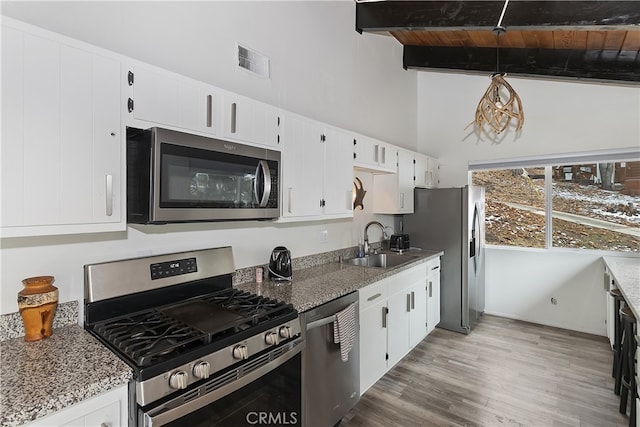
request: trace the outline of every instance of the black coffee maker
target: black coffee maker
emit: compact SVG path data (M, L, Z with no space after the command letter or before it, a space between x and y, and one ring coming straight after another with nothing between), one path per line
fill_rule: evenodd
M273 249L269 262L268 271L270 279L274 281L292 281L292 268L290 251L285 246L278 246Z

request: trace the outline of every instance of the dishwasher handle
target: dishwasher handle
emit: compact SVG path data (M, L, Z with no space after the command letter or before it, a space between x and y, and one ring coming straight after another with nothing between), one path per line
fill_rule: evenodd
M336 318L335 314L334 314L327 317L317 320L313 321L306 325L306 330L308 331L334 322Z

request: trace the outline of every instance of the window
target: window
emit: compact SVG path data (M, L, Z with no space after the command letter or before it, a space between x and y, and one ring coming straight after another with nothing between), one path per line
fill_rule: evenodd
M510 163L509 168L480 170L479 166L472 166L471 183L485 187L486 201L486 243L494 245L540 248L557 247L640 253L640 162L636 157L628 161L602 160L574 162L568 161L549 163L543 166L529 166L517 167Z

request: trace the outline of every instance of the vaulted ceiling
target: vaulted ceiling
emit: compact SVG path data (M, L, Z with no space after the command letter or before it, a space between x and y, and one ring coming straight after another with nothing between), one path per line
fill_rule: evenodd
M390 34L403 45L403 68L491 73L498 71L513 75L523 75L633 83L640 82L640 4L637 0L617 1L572 0L562 1L496 0L446 1L389 0L385 1L362 1L356 3L356 30L360 32ZM494 31L499 24L507 31Z

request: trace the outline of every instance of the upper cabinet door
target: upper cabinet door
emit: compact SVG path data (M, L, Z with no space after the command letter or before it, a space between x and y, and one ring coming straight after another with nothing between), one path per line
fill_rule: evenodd
M133 118L163 125L178 126L179 122L179 80L163 70L140 63L133 63L129 71L128 77L132 95L129 101L129 109Z
M396 172L396 164L395 147L389 144L382 142L360 135L356 135L353 140L354 156L354 167L364 170L368 170L373 172L392 173Z
M434 188L438 186L438 160L420 153L415 153L415 164L414 168L415 186L421 188Z
M323 167L322 157L323 159L322 129L317 122L292 114L287 114L283 119L284 133L283 141L281 198L282 202L281 216L285 218L308 217L319 217L322 213Z
M214 135L218 133L221 123L221 98L219 92L216 88L147 64L135 61L129 61L127 75L130 97L127 102L129 124L141 127L150 127L145 123L136 123L136 120L156 125L184 129Z
M123 152L124 142L120 117L121 93L121 61L117 57L106 55L96 48L96 53L83 45L77 46L66 39L43 31L33 32L21 29L21 25L3 23L2 58L2 119L3 123L1 152L2 164L2 237L124 230L123 181Z
M271 147L276 149L280 149L279 132L279 122L280 115L278 109L257 101L231 93L225 93L223 96L223 137Z
M178 99L179 110L177 122L179 127L185 129L192 130L207 134L216 135L221 126L220 103L221 102L219 93L212 87L201 83L185 79L179 82Z
M414 153L408 150L393 147L393 152L397 165L396 174L378 174L374 175L374 186L373 209L374 213L389 214L398 214L413 213L414 207L413 191Z
M333 128L327 127L324 132L324 179L323 212L325 215L344 216L350 216L353 212L353 170L352 139L351 135L343 131Z

